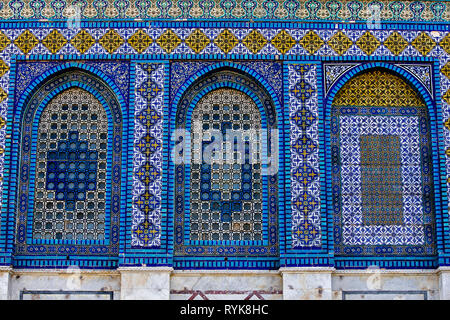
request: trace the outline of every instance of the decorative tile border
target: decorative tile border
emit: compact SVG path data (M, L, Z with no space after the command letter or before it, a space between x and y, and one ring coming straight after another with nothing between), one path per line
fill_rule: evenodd
M134 114L134 125L130 129L134 134L130 135L129 148L133 150L129 160L134 170L128 170L128 189L133 198L127 203L127 207L122 216L121 225L121 247L119 255L119 265L125 267L158 266L172 266L172 238L171 233L173 221L173 215L168 208L168 198L169 190L162 189L162 183L168 179L167 168L170 151L162 146L167 136L167 124L162 120L167 118L169 102L169 61L140 59L132 61L131 68L130 103L130 112ZM145 174L149 172L145 168L146 162L151 164L154 173L160 172L153 179L146 181ZM153 137L154 146L141 145L141 139L148 135ZM152 202L145 200L147 193L152 194ZM155 89L147 94L147 90L141 91L147 87ZM138 236L138 230L144 231L147 227L147 233L143 232ZM139 201L144 196L144 205ZM150 114L149 118L141 116ZM151 223L145 224L146 219Z
M450 9L445 1L434 2L422 1L371 1L367 0L357 1L343 0L339 1L323 0L268 0L264 1L248 0L229 0L225 1L207 0L196 2L182 2L174 0L162 1L123 0L119 2L112 0L95 0L91 2L83 0L63 0L55 1L45 0L41 1L9 0L0 4L0 19L8 19L15 20L28 19L32 20L51 19L59 20L66 19L73 20L78 17L96 20L97 19L151 19L168 20L177 19L254 21L265 20L316 20L339 21L368 21L368 23L375 24L377 19L384 21L418 21L440 22L447 21Z
M133 183L133 209L131 247L143 247L148 248L159 247L161 243L161 216L162 194L162 164L163 130L164 82L165 75L164 64L138 63L136 67L134 132Z
M319 116L318 93L316 80L318 67L314 64L288 64L289 85L288 90L290 134L290 168L291 220L291 225L292 248L321 248L321 207L319 155L319 135L318 126Z
M8 24L0 24L0 52L29 55L36 54L152 54L169 55L182 54L193 55L198 54L257 55L271 55L278 56L287 55L353 56L438 56L450 52L450 37L441 28L423 25L421 30L411 30L404 27L384 25L382 29L365 31L365 25L338 25L329 30L314 24L299 27L292 24L284 24L272 27L268 24L250 27L242 25L213 24L191 23L167 23L163 26L134 23L129 25L117 22L117 26L104 28L87 23L75 29L50 24L37 24L24 29Z

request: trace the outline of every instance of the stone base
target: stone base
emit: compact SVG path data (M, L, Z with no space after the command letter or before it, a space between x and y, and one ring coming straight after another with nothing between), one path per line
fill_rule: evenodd
M439 283L439 299L442 300L450 300L450 267L441 267L438 269Z
M120 298L123 300L169 300L170 294L170 275L173 270L172 268L118 268L121 276L121 289Z
M432 300L439 299L439 278L437 270L390 270L375 268L370 268L362 270L336 270L333 274L332 279L333 299L340 300Z
M260 299L269 300L277 300L282 299L282 279L279 271L226 270L185 271L177 270L171 275L171 292L170 299L177 300L185 300L189 299L200 300L221 300L225 299L234 300L256 300Z
M283 280L283 300L332 300L332 276L333 268L283 268L279 270L282 274Z
M4 268L5 267L0 267L0 300L6 300L10 299L10 283L11 271L12 269L8 267Z
M54 269L22 270L7 268L0 268L0 299L62 299L66 300L81 299L124 299L185 300L189 299L200 300L228 299L233 300L284 299L289 300L298 299L305 300L328 299L338 300L399 299L450 299L450 268L441 268L437 270L387 270L383 269L347 270L337 270L330 268L283 268L277 271L257 270L173 270L169 268L121 268L117 270Z
M120 298L120 275L118 271L100 270L86 270L75 267L66 269L42 269L12 270L10 284L10 299L17 300L19 299L28 300L107 300Z

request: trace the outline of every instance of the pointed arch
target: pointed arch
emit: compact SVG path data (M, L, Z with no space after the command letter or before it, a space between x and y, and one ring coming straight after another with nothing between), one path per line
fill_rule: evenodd
M122 137L124 122L128 117L123 97L115 84L99 70L81 63L66 63L47 71L33 81L24 94L20 96L18 105L10 111L12 121L8 125L12 134L12 142L9 148L9 166L6 170L8 197L12 200L4 210L9 218L19 222L15 227L16 262L20 265L28 265L27 255L35 256L38 265L55 263L61 265L74 263L66 259L66 254L77 255L95 254L104 257L95 264L108 266L118 253L120 210L121 203L126 195L120 186L127 181L121 173L126 169L126 158L122 156L122 144L127 142L126 134ZM66 184L61 200L66 201L64 208L58 207L62 214L53 225L65 225L68 212L81 207L79 201L92 196L96 199L85 203L89 206L95 202L95 209L100 216L100 224L96 234L86 230L77 237L65 237L64 232L43 237L36 235L36 225L33 226L36 200L34 196L38 190L48 189L50 179L46 172L57 163L69 168L69 165L81 165L77 172L82 168L93 169L83 173L84 181L78 174L76 187L79 193L74 205L67 205L67 195L73 196L73 192L66 187L74 184L69 181L57 181L61 185ZM55 132L49 127L48 133L56 136L44 142L39 138L41 134L45 134L40 128L42 124L40 120L49 105L62 97L75 92L83 96L100 109L90 108L88 104L72 96L73 109L80 105L79 114L73 111L69 116L68 109L55 108L54 117L60 116L85 117L78 122L65 120L54 121L45 125L62 127ZM73 136L73 144L81 148L87 147L86 151L78 150L74 159L64 158L65 151L59 150L60 145L67 145L70 141L63 138ZM95 228L95 227L87 209L83 228ZM58 257L50 262L44 259L50 255ZM97 128L97 122L103 128L89 131L88 127ZM53 206L49 201L38 204L44 205ZM41 146L47 142L47 146L43 153ZM91 162L81 158L89 155ZM101 113L104 120L97 120ZM81 258L76 264L85 263ZM79 129L84 132L82 140ZM17 191L17 199L12 197ZM19 167L18 172L12 168ZM51 188L56 187L52 181Z
M336 221L354 225L346 236L340 223L333 225L335 256L379 256L432 255L436 254L437 233L435 227L435 221L440 218L439 208L441 200L440 195L442 184L439 177L440 169L436 167L438 157L438 150L435 138L436 130L436 115L435 104L428 91L414 76L405 70L387 63L366 63L349 70L340 78L330 90L325 102L325 117L330 146L326 159L327 176L333 176L326 184L332 195L332 204L328 209L328 214ZM418 172L421 183L421 197L408 196L412 185L406 181L405 171ZM384 229L387 236L369 240L367 234L379 232L365 230L373 226L378 230ZM396 131L397 127L407 131L406 135L418 136L409 145L412 149L405 150L407 145L404 133ZM407 152L411 154L418 153L419 160L406 166ZM352 183L341 180L344 174L352 174ZM419 207L413 209L406 209L410 204L412 197ZM424 217L414 216L413 210L423 209ZM369 121L379 123L380 129L368 125ZM365 187L365 182L374 184L371 191ZM382 187L379 182L380 178L387 179ZM416 238L406 235L412 232L418 234ZM359 124L344 125L354 120ZM383 171L382 175L375 180L375 175ZM366 84L370 77L372 86ZM349 200L353 201L351 206L346 204ZM383 212L387 207L392 212ZM345 211L347 216L339 216ZM409 123L400 125L403 120ZM347 161L350 167L344 168ZM435 201L436 209L431 208ZM414 222L422 225L415 227ZM377 214L379 208L382 212Z
M278 262L278 192L282 192L279 188L279 181L283 174L263 175L261 183L261 191L263 202L261 209L262 213L261 217L262 233L260 240L256 240L250 236L236 236L234 241L232 235L224 238L220 236L216 239L212 236L204 239L192 237L190 221L191 203L190 199L194 191L189 191L187 186L191 184L191 163L176 164L171 161L168 168L173 168L172 181L175 193L172 199L168 199L169 207L174 207L174 249L175 263L176 267L193 268L200 267L195 256L202 256L202 264L219 268L226 267L237 267L245 262L227 261L224 256L233 256L239 259L247 256L245 264L274 268ZM261 127L268 130L283 127L283 117L280 106L277 100L272 98L273 90L268 85L255 79L255 73L248 74L243 69L249 69L241 66L237 67L229 63L220 63L200 71L186 82L175 95L169 115L170 127L173 132L181 129L186 131L186 137L184 141L189 140L193 129L191 125L194 109L201 103L216 93L225 93L238 97L247 97L259 112L261 121ZM263 142L268 157L270 150L270 140ZM168 149L172 150L177 145L173 136ZM222 199L222 204L227 204L226 199ZM259 258L250 256L260 254ZM281 137L274 139L281 145L278 141ZM273 154L278 158L278 152ZM230 215L225 214L228 220ZM239 206L236 202L235 209ZM235 117L239 116L236 112Z

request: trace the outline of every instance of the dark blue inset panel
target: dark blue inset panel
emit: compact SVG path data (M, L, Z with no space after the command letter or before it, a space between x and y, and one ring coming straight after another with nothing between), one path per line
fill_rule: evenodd
M68 133L69 139L64 141L59 141L57 150L47 151L47 169L46 184L47 190L52 190L56 192L55 197L57 201L65 201L65 210L70 211L74 211L76 202L86 200L86 191L92 191L96 190L97 176L97 169L98 151L89 149L89 141L79 141L79 132L72 131Z

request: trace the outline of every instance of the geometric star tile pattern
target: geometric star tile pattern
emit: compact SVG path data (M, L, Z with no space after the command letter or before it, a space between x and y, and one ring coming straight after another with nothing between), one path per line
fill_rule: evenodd
M17 37L14 41L15 45L25 54L28 54L39 42L35 35L28 30L25 30L24 32Z
M439 42L440 47L442 47L446 53L450 55L450 35L448 32L443 39Z
M5 89L0 88L0 103L4 101L4 99L5 101L7 97L7 93L3 90Z
M450 105L450 90L449 90L442 96L444 97L442 97L445 102Z
M286 31L285 30L281 30L271 41L272 44L280 53L285 54L290 50L292 49L292 48L296 43L295 39Z
M328 42L328 44L337 54L341 55L345 53L353 44L353 42L341 31L339 31L333 35Z
M259 31L255 30L252 30L243 40L244 45L253 53L255 54L259 52L267 43L267 40L263 37Z
M58 52L67 42L66 38L57 30L52 30L43 40L42 42L45 47L49 49L52 54L54 54Z
M79 53L83 54L96 43L95 39L84 29L80 31L71 39L70 43L77 49Z
M408 43L399 33L395 31L395 32L391 33L387 39L383 43L394 55L398 55L405 50L408 45Z
M380 45L381 44L379 40L369 31L366 31L356 42L356 44L365 54L370 56Z
M11 42L11 41L4 33L0 31L0 52L1 52L7 48Z
M127 40L129 44L133 47L134 50L139 53L143 53L150 45L152 43L152 39L151 38L144 30L140 29L135 33Z
M210 39L199 29L197 29L189 35L185 40L186 44L196 53L198 54L203 50L204 50L206 46L210 43Z
M441 73L447 77L449 80L450 78L450 62L447 62L441 70Z
M107 52L111 54L115 52L119 47L123 45L125 41L124 40L114 29L110 29L100 38L99 42L107 51Z
M300 40L300 44L306 49L309 54L314 54L323 46L324 42L314 31L310 31Z
M6 74L9 70L9 66L2 60L0 58L0 77L1 77Z
M171 53L174 49L180 45L181 41L180 37L170 29L167 29L157 40L157 44L167 53Z
M214 40L214 42L224 53L228 54L238 43L239 42L235 35L227 29L226 29L220 33Z
M414 47L424 56L425 56L436 46L436 42L425 32L421 32L419 36L418 36L413 40L412 45Z

